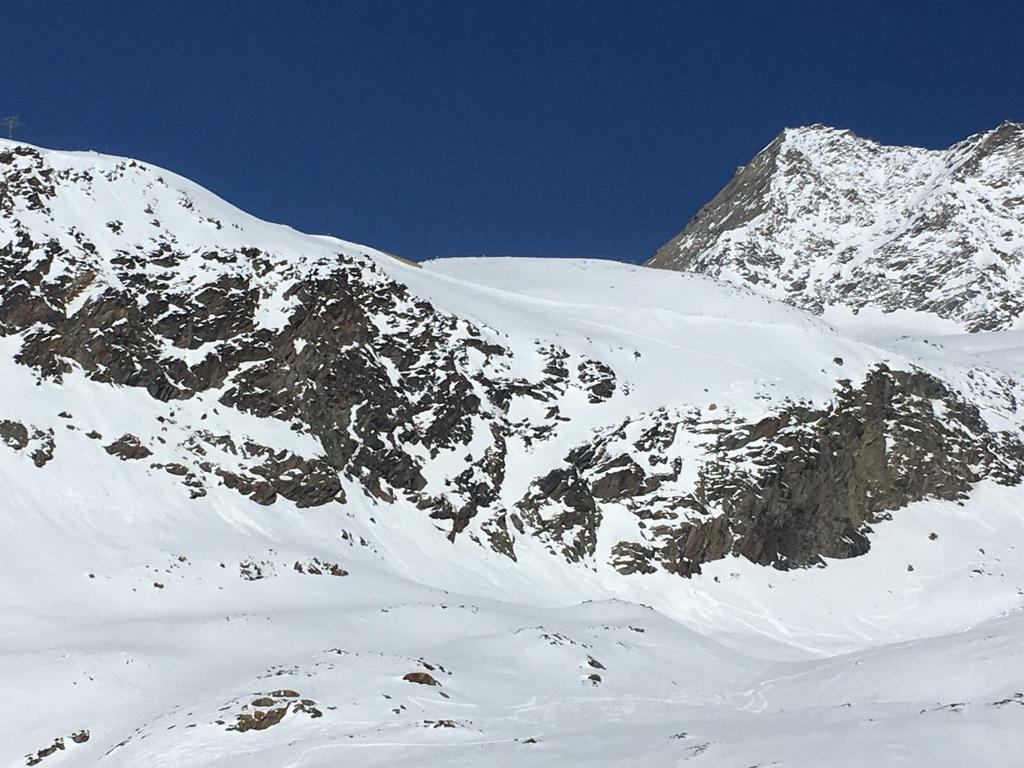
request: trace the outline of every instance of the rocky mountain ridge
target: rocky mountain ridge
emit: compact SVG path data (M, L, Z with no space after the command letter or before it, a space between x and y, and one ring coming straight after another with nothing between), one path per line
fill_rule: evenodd
M1018 291L1024 277L1024 125L1007 122L994 129L975 134L943 151L887 146L846 131L819 125L785 130L734 175L726 187L648 261L649 266L692 271L753 286L766 294L817 313L829 307L928 312L970 331L1015 328L1024 308Z
M345 485L372 499L410 504L444 525L449 538L464 532L516 560L516 539L537 538L571 562L594 560L604 504L622 505L637 521L638 539L614 542L608 562L623 572L646 572L656 566L687 576L730 551L779 569L861 554L869 547L864 534L883 515L922 497L958 498L983 476L1019 484L1024 456L1017 433L991 430L973 407L930 373L873 366L863 381L841 380L831 403L816 407L783 399L754 424L727 410L715 414L661 407L657 412L632 411L621 424L599 427L563 457L551 459L517 501L507 502L509 440L528 452L532 444L575 430L580 413L619 395L623 376L606 363L539 338L513 353L498 330L438 310L381 268L381 255L336 241L299 238L285 252L264 224L228 222L215 201L138 163L110 158L60 165L67 160L21 144L0 152L6 244L0 250L0 331L19 343L13 360L53 383L76 370L98 384L141 388L166 404L210 393L218 406L277 421L319 445L313 456L191 424L177 424L174 460L160 459L131 432L104 446L110 455L174 474L195 500L220 483L265 506L280 496L301 507L346 502ZM18 420L17 408L7 404L8 445L25 450L30 431L52 456L55 439ZM86 214L95 231L61 217L61 206ZM634 444L616 455L613 441L632 433ZM936 458L955 441L958 454L942 464ZM526 378L511 372L526 363L537 373ZM260 245L260 227L272 245Z

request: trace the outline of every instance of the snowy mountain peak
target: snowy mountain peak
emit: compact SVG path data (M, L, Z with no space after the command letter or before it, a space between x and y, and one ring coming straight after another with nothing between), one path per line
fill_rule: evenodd
M901 310L933 314L969 331L1016 327L1024 307L1024 131L1020 124L1007 122L941 150L883 145L847 131L819 125L785 130L735 175L726 187L647 263L652 267L693 271L752 286L765 294L821 314L830 308Z

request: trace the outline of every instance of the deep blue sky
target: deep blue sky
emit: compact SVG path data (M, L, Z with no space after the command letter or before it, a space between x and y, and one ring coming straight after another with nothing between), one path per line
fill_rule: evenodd
M0 7L0 115L19 114L27 125L16 137L38 144L135 156L184 174L257 215L313 232L334 234L416 258L474 253L585 255L642 261L670 236L782 127L820 121L886 141L940 147L1006 119L1024 120L1024 2L695 2L372 1L364 2L60 2L5 0Z

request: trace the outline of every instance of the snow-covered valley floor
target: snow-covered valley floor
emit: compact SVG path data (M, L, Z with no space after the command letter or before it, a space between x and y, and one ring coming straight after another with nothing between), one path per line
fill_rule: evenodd
M203 520L171 501L150 515L89 495L89 488L63 487L50 498L76 506L76 516L47 515L43 547L7 538L1 671L4 682L3 764L13 766L63 736L65 746L43 764L85 766L571 765L1008 766L1017 764L1024 714L1024 615L1019 611L1024 575L1017 543L1024 537L1019 495L985 487L978 494L990 518L979 527L954 505L924 503L904 516L867 556L816 571L773 573L737 560L717 563L692 582L627 584L618 590L636 600L602 597L600 585L569 585L569 570L505 589L474 582L472 552L445 552L440 545L387 554L403 568L382 566L372 526L336 513L310 517L275 508L242 520L212 508ZM294 706L279 723L263 731L232 731L238 717L269 697L275 707ZM345 565L348 576L300 574L293 565L316 557ZM96 516L119 522L123 535L90 541ZM251 581L240 575L240 562L256 562L264 576ZM407 682L402 676L425 671L438 685ZM428 568L424 580L452 583L452 589L428 588L414 578ZM469 562L451 570L430 561L444 556ZM91 738L78 745L68 737L85 729ZM146 494L172 496L175 490L153 486ZM640 603L657 595L661 610ZM310 701L308 711L294 711L296 701ZM897 537L908 546L885 546Z

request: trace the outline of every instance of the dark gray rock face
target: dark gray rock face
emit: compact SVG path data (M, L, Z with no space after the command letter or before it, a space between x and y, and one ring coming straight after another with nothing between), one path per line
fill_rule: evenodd
M1005 123L994 130L974 135L944 151L885 146L851 133L819 125L785 130L738 172L722 191L648 261L649 266L701 273L753 286L758 291L817 313L831 304L859 310L870 306L887 312L904 309L933 313L971 331L1008 328L1024 311L1024 249L1024 125Z
M439 313L367 264L340 259L329 274L315 279L296 279L282 296L295 306L282 329L258 328L258 274L264 278L280 267L258 249L190 254L162 251L169 270L198 259L236 266L243 276L229 274L196 293L175 292L168 282L135 271L129 261L120 265L118 278L128 289L106 289L75 312L68 309L77 291L94 278L88 272L62 281L49 279L54 245L35 243L27 236L0 254L4 294L0 308L0 332L26 334L17 361L58 382L75 364L98 382L143 388L160 401L186 399L206 390L220 390L219 403L254 415L288 421L320 438L326 452L322 459L271 456L249 480L222 471L221 481L262 503L271 503L277 492L303 506L343 498L338 473L359 482L370 494L387 499L397 490L415 496L425 485L422 463L408 448L419 445L431 453L468 443L475 415L493 423L493 446L479 464L488 481L474 483L467 474L456 481L470 500L451 512L438 500L426 504L440 519L451 518L457 532L481 504L493 500L502 469L503 435L514 429L502 417L513 397L544 397L552 376L539 383L476 379L466 363L469 348L489 358L508 355L504 348L476 343L479 332L466 322ZM145 458L147 449L120 441L107 450L127 459ZM271 477L291 470L307 479L304 486L274 482ZM212 347L198 362L186 363L175 351ZM308 477L334 475L311 486ZM388 330L382 332L377 319L386 317Z
M870 527L909 503L927 498L952 500L965 498L969 489L983 477L1014 486L1024 478L1024 446L1015 434L990 432L974 407L956 398L938 379L921 372L890 371L883 366L872 372L859 388L845 387L838 391L835 401L823 411L796 407L720 437L718 447L724 457L704 464L696 500L701 506L722 508L728 527L715 520L690 527L684 541L676 535L662 557L668 567L684 574L729 551L758 563L784 569L819 564L824 557L847 558L867 552ZM738 457L759 467L755 472L733 472L728 465Z
M53 457L56 446L53 430L27 426L17 421L6 419L0 419L0 440L8 447L16 451L25 451L36 467L41 468L47 464Z
M777 159L785 134L780 134L745 166L739 168L723 189L696 213L681 232L659 248L647 265L684 271L691 270L696 257L714 245L722 233L742 227L765 213L770 206L771 182L778 169Z
M751 425L726 418L708 422L687 414L675 421L664 412L642 438L630 444L610 439L625 436L626 425L570 452L564 466L537 480L520 505L525 517L555 549L573 560L593 555L602 512L598 499L623 504L638 520L642 534L640 541L621 541L611 549L611 563L623 573L649 572L657 566L686 577L699 572L702 564L731 554L780 569L818 565L826 558L849 558L868 552L871 528L911 502L928 498L959 500L983 477L1012 486L1024 480L1024 446L1016 434L990 431L974 407L963 401L935 377L920 371L895 371L879 365L857 388L843 381L829 406L817 409L795 404ZM681 458L671 458L675 430L706 436L693 484L679 485ZM644 453L646 463L666 465L666 473L646 475L635 458ZM614 453L625 446L633 455Z
M152 451L147 447L143 445L137 436L130 434L125 434L104 448L107 453L113 456L117 456L123 460L137 460L145 458L152 455Z
M303 264L252 244L239 247L184 247L147 204L154 232L142 243L127 242L112 257L50 214L61 184L96 185L135 173L149 185L165 183L130 160L95 175L51 168L44 153L26 146L0 154L0 210L13 239L0 245L0 336L21 335L16 361L57 383L77 368L96 382L144 389L156 400L171 403L213 391L222 407L290 423L294 430L314 435L323 447L323 456L303 457L197 429L185 447L196 458L197 466L161 465L157 468L181 478L194 498L203 496L205 483L223 484L263 505L283 496L301 507L343 501L342 480L353 481L372 497L391 501L401 494L458 535L482 509L487 513L484 529L495 548L514 558L507 518L497 501L505 470L506 437L515 434L528 441L544 440L561 419L557 402L569 390L581 391L595 405L614 396L616 374L604 364L539 342L534 353L545 363L535 381L506 375L511 352L466 320L442 313L385 274L369 256L338 253L330 260ZM445 451L470 445L476 425L482 424L483 446L448 483L446 493L426 494L425 464ZM128 460L146 459L150 450L130 435L106 446L109 453ZM204 457L212 445L248 460L245 472L221 469ZM514 421L507 414L519 399L551 404L545 417ZM75 245L38 234L28 213L50 217L49 224ZM265 319L267 304L281 307L274 323ZM106 228L120 234L122 222L110 221ZM5 441L22 442L16 428ZM222 222L209 219L202 223L219 228ZM192 211L187 197L179 207Z

